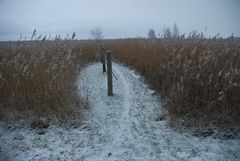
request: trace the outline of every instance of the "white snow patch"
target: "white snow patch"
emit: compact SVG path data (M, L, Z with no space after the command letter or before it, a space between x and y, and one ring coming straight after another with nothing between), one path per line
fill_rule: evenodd
M235 161L240 160L240 140L222 140L209 138L199 138L186 134L181 134L173 131L167 127L165 121L155 121L161 112L161 106L158 97L152 94L154 91L148 88L136 73L123 66L113 63L113 70L118 80L113 79L114 96L110 97L107 96L107 81L106 74L102 74L100 62L88 66L82 71L77 83L80 89L83 89L89 96L91 108L86 117L79 128L66 129L58 127L49 127L44 135L38 135L34 130L26 129L19 129L11 130L0 127L0 160L8 161L9 160L17 161L22 160L60 160L105 161L150 161L189 160L193 161L206 160L206 161L229 160Z

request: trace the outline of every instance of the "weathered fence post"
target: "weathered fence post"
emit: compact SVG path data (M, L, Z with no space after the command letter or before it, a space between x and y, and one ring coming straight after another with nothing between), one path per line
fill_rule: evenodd
M108 96L112 96L113 95L113 91L112 76L112 62L111 55L111 51L107 51L106 54L107 52L107 68L108 82Z
M101 62L103 66L103 73L107 72L106 71L106 65L105 58L104 47L105 46L101 45Z

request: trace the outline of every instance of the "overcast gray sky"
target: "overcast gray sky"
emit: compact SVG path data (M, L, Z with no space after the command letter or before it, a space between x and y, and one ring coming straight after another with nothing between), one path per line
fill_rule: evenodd
M19 38L20 33L29 37L29 34L36 28L38 34L60 34L64 37L69 33L76 32L78 38L85 39L91 38L90 30L98 26L102 26L104 37L107 38L120 38L142 36L146 36L149 29L151 28L155 29L156 33L162 33L163 28L164 26L172 28L173 24L176 22L181 33L188 33L194 30L202 32L207 35L214 35L220 32L224 36L230 36L233 32L235 36L240 36L240 0L0 0L0 40L15 40ZM205 26L208 26L207 31L205 31Z

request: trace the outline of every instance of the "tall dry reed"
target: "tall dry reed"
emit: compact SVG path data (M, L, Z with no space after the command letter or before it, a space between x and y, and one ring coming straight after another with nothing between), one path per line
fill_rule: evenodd
M144 76L147 82L156 90L160 93L162 99L166 104L166 111L169 116L171 125L175 126L179 125L187 127L233 127L240 126L240 44L240 40L232 38L226 39L215 37L210 39L200 38L196 38L142 39L108 40L104 45L113 52L114 57L124 63L133 67Z
M43 39L42 40L10 42L4 42L0 43L0 121L14 121L22 120L28 123L35 120L43 119L61 123L71 120L78 120L81 115L82 110L89 104L83 95L79 97L75 83L77 75L82 66L95 58L95 54L94 47L89 43L84 41L80 42L75 40L66 40L56 39L53 41Z

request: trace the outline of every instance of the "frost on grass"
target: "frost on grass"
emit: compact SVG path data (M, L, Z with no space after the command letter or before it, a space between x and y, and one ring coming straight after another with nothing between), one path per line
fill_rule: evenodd
M199 138L186 134L181 134L173 131L167 127L166 120L161 121L158 119L161 114L160 101L154 91L150 89L143 82L142 78L134 72L118 64L113 63L113 70L118 80L113 79L114 91L114 97L107 97L107 90L106 75L101 72L101 64L95 63L87 67L82 72L77 83L78 86L87 91L91 109L86 113L86 117L79 127L67 129L52 126L47 129L45 134L41 135L37 134L35 130L27 129L12 129L0 128L0 160L65 160L104 161L125 161L129 160L132 161L187 160L212 160L240 160L240 140L234 139L225 140L213 139L211 137Z
M49 41L24 41L0 43L0 113L1 115L0 120L6 122L13 123L23 120L27 126L36 120L43 119L53 123L58 123L60 124L67 121L77 120L81 117L81 111L83 111L85 107L86 101L80 97L77 96L75 86L73 86L79 71L82 66L95 58L95 52L84 49L89 45L82 45L82 42L76 41L58 40L60 41ZM84 54L80 53L81 50Z

